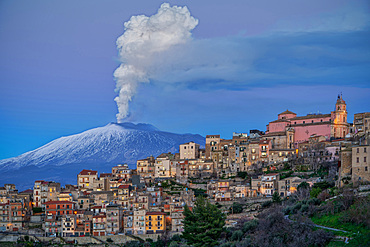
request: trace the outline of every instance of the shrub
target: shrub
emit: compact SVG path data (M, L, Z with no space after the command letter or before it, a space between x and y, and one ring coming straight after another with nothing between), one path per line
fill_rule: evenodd
M290 206L288 206L283 210L284 214L285 215L289 215L291 213L292 209Z
M298 210L300 210L300 209L302 205L302 204L303 203L299 202L297 204L293 206L293 210L295 214Z
M114 241L110 238L107 238L106 242L107 240L107 242L112 243Z
M233 247L234 246L233 243L228 242L224 242L226 243L222 243L222 244L218 246L221 247Z
M321 204L321 200L317 198L313 198L311 199L310 199L306 202L310 205L320 205Z
M254 219L255 220L248 221L244 223L243 228L243 232L245 233L251 231L253 231L258 225L258 220Z
M265 208L266 208L272 205L272 201L267 201L263 203L262 202L262 207Z
M230 213L237 214L242 213L243 209L243 207L240 203L234 202L232 206L230 208Z
M310 192L311 199L312 198L317 198L317 196L321 193L322 189L320 188L313 188Z
M171 241L181 241L181 236L178 234L176 234L172 236Z
M235 231L234 231L231 237L231 240L234 241L240 241L242 239L243 233L241 230L237 230Z
M281 199L278 192L274 192L273 197L272 195L272 199L273 203L281 203Z
M324 201L330 197L329 193L325 190L326 191L322 191L317 197L317 199L322 200L320 201Z
M300 211L303 212L307 212L309 208L309 206L305 204L304 203L301 207Z

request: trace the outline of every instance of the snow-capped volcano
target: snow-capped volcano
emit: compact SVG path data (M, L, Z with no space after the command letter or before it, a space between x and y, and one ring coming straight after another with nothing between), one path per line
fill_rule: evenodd
M165 152L178 152L180 144L192 141L204 146L205 140L203 136L190 134L177 134L161 131L149 124L117 123L111 123L103 127L100 127L88 130L78 134L59 138L39 148L16 157L2 160L0 160L0 185L6 183L13 183L20 187L31 187L35 180L53 180L57 182L76 184L77 174L83 169L96 169L100 172L110 172L112 166L122 163L128 163L131 167L135 167L136 161L151 155L156 156Z

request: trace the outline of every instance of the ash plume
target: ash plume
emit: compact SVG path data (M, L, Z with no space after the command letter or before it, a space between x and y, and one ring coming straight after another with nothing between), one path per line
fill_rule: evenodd
M135 94L138 83L149 82L153 73L153 66L156 62L157 58L166 51L175 46L185 44L191 40L191 31L198 25L198 20L191 16L189 10L185 7L171 6L167 3L163 3L156 14L149 17L144 15L132 16L129 21L124 23L125 32L119 37L116 42L119 53L121 64L114 72L114 76L116 83L116 91L119 95L115 98L118 108L117 121L120 122L128 116L129 110L129 103Z

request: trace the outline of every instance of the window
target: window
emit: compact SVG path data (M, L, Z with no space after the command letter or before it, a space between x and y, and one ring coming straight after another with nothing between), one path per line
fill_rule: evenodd
M322 118L320 121L321 122L323 122Z
M305 121L303 121L303 124L305 124Z
M312 123L314 123L313 119L311 122Z
M359 163L359 157L357 157L356 162L357 163Z
M364 153L368 152L367 151L365 146L364 149Z
M357 148L357 153L359 153L359 148Z

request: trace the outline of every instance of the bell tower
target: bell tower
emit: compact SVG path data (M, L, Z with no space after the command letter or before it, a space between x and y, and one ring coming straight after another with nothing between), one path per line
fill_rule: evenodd
M341 93L338 97L336 102L334 111L331 112L331 119L332 123L331 130L331 137L338 138L344 138L348 133L349 128L349 124L347 122L347 115L346 104L342 97Z

